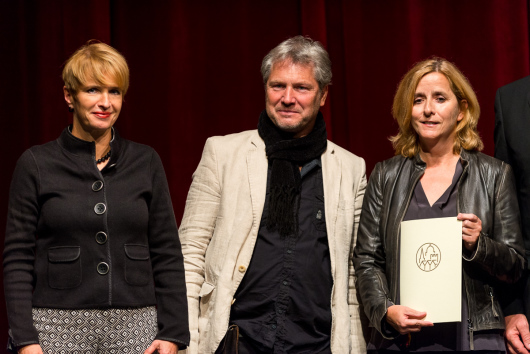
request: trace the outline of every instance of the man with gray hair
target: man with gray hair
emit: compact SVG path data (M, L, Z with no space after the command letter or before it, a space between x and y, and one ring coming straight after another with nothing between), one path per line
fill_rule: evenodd
M328 54L321 44L306 37L298 36L286 40L270 51L264 59L261 68L265 89L265 109L260 115L257 130L208 139L199 165L193 176L179 233L181 238L186 273L191 337L188 353L364 353L366 349L361 328L359 306L356 295L352 257L366 182L364 160L327 140L326 127L319 109L325 103L332 74Z

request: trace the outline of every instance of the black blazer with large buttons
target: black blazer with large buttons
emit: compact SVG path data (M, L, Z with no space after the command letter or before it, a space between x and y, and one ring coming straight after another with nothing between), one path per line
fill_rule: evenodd
M115 132L111 143L112 155L106 167L100 172L95 163L95 144L78 139L71 134L67 127L56 141L30 148L22 155L17 164L11 185L4 254L4 285L9 323L15 346L38 343L37 333L32 324L31 307L64 308L68 309L157 306L159 331L156 338L177 342L182 349L189 343L188 316L182 253L167 182L160 158L152 148L123 139Z

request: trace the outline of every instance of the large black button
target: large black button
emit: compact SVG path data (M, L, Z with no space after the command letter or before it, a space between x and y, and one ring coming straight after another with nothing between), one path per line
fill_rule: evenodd
M103 182L100 180L95 181L92 185L92 190L96 192L101 190L103 187Z
M107 242L108 237L106 233L102 231L101 231L97 233L95 237L97 243L99 244L103 244Z
M97 272L102 275L104 275L108 273L109 271L109 266L108 264L104 262L100 262L97 266Z
M106 209L106 205L103 203L97 203L94 208L95 213L99 215L105 213Z

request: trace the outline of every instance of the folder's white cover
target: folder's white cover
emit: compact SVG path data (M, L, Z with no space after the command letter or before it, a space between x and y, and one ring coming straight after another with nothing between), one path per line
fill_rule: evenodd
M426 320L434 323L451 322L461 322L462 280L462 222L453 217L446 218L424 219L401 222L400 275L400 304L419 311L427 312Z

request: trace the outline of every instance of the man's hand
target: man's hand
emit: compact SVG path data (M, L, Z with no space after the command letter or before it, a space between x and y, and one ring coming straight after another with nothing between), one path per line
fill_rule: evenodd
M505 316L505 326L506 328L505 333L506 347L509 353L514 354L529 354L530 346L530 338L529 325L526 317L522 314L514 314L516 315Z
M19 354L43 354L43 352L39 344L32 344L21 347L18 351Z
M425 321L422 319L426 317L426 312L420 312L405 306L397 305L391 305L387 310L386 321L393 327L401 334L405 334L413 332L419 332L422 327L429 326L433 326L433 322Z
M178 345L172 342L160 340L154 340L152 344L145 350L144 354L151 354L156 353L157 350L159 354L177 354L178 350Z

